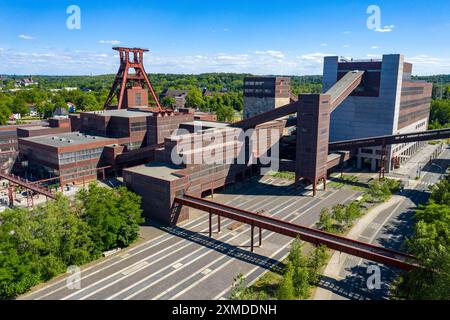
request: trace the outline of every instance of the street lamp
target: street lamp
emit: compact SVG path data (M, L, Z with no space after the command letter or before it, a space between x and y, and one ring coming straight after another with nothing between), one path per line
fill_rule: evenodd
M421 169L421 164L419 161L417 171L416 170L417 175L417 179L420 179L421 175L421 173L422 167Z

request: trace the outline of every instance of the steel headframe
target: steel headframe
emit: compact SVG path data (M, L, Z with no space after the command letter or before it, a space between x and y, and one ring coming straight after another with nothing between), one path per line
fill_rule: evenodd
M146 84L155 102L159 112L163 112L158 98L144 68L143 62L144 52L148 52L148 49L119 47L114 47L113 50L119 51L120 59L120 66L110 91L104 105L104 109L111 108L110 104L114 97L117 96L117 109L122 109L124 97L127 83L132 81L143 88L145 83ZM135 75L130 75L129 70L132 67L135 71Z

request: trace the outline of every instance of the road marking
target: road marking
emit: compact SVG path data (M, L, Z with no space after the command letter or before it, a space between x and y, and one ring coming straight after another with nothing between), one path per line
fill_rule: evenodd
M181 263L175 263L177 264L173 264L172 266L174 269L178 269L184 265Z
M129 258L133 257L158 245L166 241L173 239L173 235L165 233L157 237L149 240L129 249L127 253L130 253ZM44 287L28 294L23 297L35 295L44 290L50 288L48 287L56 286L59 284L63 284L62 286L47 293L33 299L39 300L67 288L65 285L68 275L62 279L49 286ZM193 220L181 225L181 227L186 228L194 228L199 226L207 221L203 215L199 217L194 219ZM127 259L126 258L108 265L84 276L80 279L82 280L86 279L119 263L121 263ZM91 269L102 265L117 257L113 256L103 261L93 265L81 271L83 273ZM159 241L134 253L130 252L159 239L162 241ZM233 202L237 199L235 198L224 203L227 204ZM254 199L249 199L241 204L242 205L252 201ZM248 192L238 196L237 198L250 194ZM182 241L182 239L178 240L180 241L175 242L172 246L176 245ZM196 222L201 219L205 219L198 223L194 224ZM263 185L262 189L267 189L267 187ZM270 192L269 190L262 194L266 194ZM259 189L259 186L255 187L255 188ZM214 222L213 226L217 225ZM164 237L166 239L160 239Z
M208 275L212 270L208 268L207 268L202 271L200 272L204 275Z
M191 289L208 278L208 277L222 269L232 262L236 261L236 258L231 258L211 273L201 279L201 280L194 283L185 288L173 296L168 299L173 300ZM195 276L197 274L195 273L190 276L184 279L183 281L176 284L168 289L162 294L158 295L151 299L158 299L178 286L184 283ZM290 222L297 220L298 216L294 213L291 213L283 219ZM275 232L264 230L263 235L263 242L268 240L268 238L275 234ZM277 251L266 259L263 259L267 262L270 258L276 254L282 249L291 243L292 240L290 240ZM312 209L320 204L328 198L326 198L317 203L307 210L308 211ZM228 257L223 256L215 260L211 263L215 263ZM278 214L282 212L288 208L288 207L282 209L274 214ZM251 272L259 268L258 266L251 270ZM346 198L348 199L354 196L354 194ZM330 196L337 193L337 191L329 195ZM302 207L303 207L310 203L305 203ZM225 290L228 291L229 287Z
M107 298L106 300L110 300L116 297L124 292L128 291L137 285L153 277L165 269L158 271L158 273L154 273L149 275L143 279L134 284ZM174 273L172 272L167 274L161 278L147 286L141 289L126 297L125 300L131 299L138 294L146 290L152 286L158 283L172 274ZM228 242L233 239L247 232L251 228L247 227L245 229L238 233L230 239L228 239ZM184 266L185 267L190 265L202 257L209 253L208 251L199 257L196 258L189 263ZM284 207L286 208L281 209L271 216L275 216L288 208L289 207ZM298 201L302 199L297 199L294 203ZM305 207L309 202L304 204ZM288 198L285 202L290 200ZM268 205L269 204L265 204L264 207ZM308 211L313 208L312 206ZM223 236L218 239L224 238ZM203 248L200 248L198 251ZM180 258L179 260L184 259ZM217 259L221 259L221 257ZM337 193L338 191L334 192ZM221 246L222 244L218 245ZM209 267L209 265L206 266ZM208 249L210 248L205 248Z
M62 298L61 300L65 300L78 294L112 277L121 272L119 271L112 274L93 283L86 287L85 287L80 290ZM170 252L170 255L159 258L153 261L148 265L150 266L158 262L187 247L193 243L190 242L175 250ZM89 297L98 292L103 290L120 281L126 278L121 278L116 280L109 284L94 291L94 292L80 298L80 300L84 300L85 298ZM173 245L164 249L145 258L146 260L162 252L172 249L173 246L182 242L187 239L181 239L180 241ZM227 225L234 221L227 219ZM135 272L128 275L127 277L137 273ZM199 232L209 230L206 228ZM243 231L237 235L237 236L244 232ZM250 202L249 200L245 203ZM201 247L200 249L205 248ZM191 253L189 256L193 254ZM140 262L134 263L136 264Z
M231 289L229 288L227 288L213 298L212 300L216 300L220 298L218 297L222 297L226 299L226 298L222 296ZM251 286L254 283L262 276L268 271L268 270L264 272L258 277L257 277L253 280L247 284L247 287ZM249 275L256 271L256 270L260 267L256 266L244 275L245 278L248 278ZM289 242L278 250L276 254L289 245L290 245L291 241L289 241ZM345 199L347 200L353 196L356 194L354 194ZM283 260L287 255L287 254L280 259L281 260ZM315 223L314 223L310 225L310 227L314 226ZM275 255L275 254L273 255L269 256L271 257ZM320 203L321 202L317 203L320 204Z
M148 266L148 262L144 261L142 261L142 262L128 268L127 268L123 271L122 272L123 275L129 275L127 274L133 273L144 268Z

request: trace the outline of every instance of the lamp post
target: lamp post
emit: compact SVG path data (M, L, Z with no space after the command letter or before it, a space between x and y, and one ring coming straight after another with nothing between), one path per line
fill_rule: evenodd
M421 177L421 170L422 170L420 162L418 164L417 173L416 171L417 175L417 179L420 179Z

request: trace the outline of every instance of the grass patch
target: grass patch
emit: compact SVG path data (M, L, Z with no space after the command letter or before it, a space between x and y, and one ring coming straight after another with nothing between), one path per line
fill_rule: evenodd
M351 175L342 175L342 177L339 175L335 175L331 177L333 177L334 181L331 181L327 184L331 187L338 189L340 189L344 187L348 187L354 190L359 191L366 191L367 187L356 185L361 182L359 182L358 177Z
M291 180L295 181L295 173L286 171L281 171L283 172L277 172L269 173L269 175L274 176L272 177L284 179Z

